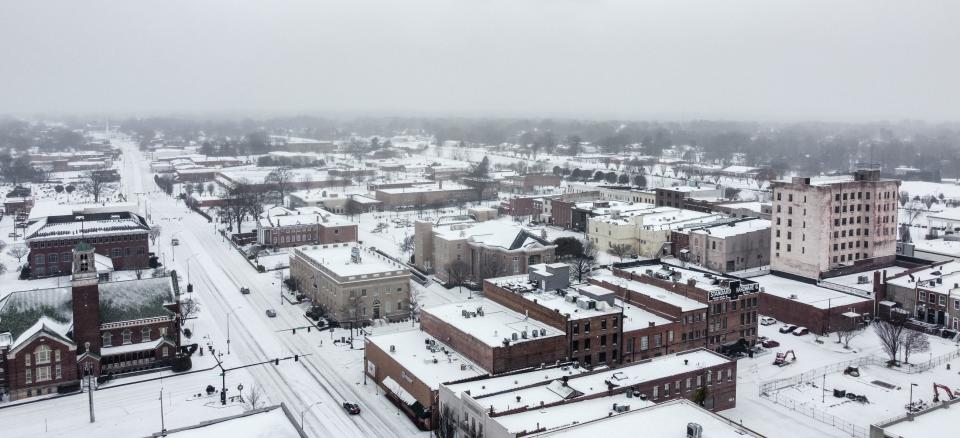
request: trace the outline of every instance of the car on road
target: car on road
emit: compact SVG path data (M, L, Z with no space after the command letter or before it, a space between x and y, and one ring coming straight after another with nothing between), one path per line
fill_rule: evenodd
M798 328L798 326L794 325L790 325L789 324L782 326L779 330L779 332L784 334L792 332Z
M240 290L241 294L250 294L250 289L246 287L241 287Z
M356 415L360 414L360 408L358 404L348 402L344 402L342 406L343 406L344 410L351 415Z
M266 313L267 316L272 318L277 316L277 314L275 310L273 309L268 309L267 308Z
M773 325L777 323L777 319L770 317L762 317L760 320L760 324L766 326Z
M794 336L801 336L806 335L810 333L809 329L805 327L798 327L792 332Z

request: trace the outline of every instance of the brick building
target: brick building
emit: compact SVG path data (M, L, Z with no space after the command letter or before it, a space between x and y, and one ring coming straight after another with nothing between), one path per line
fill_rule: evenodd
M175 276L101 283L94 262L94 248L82 241L72 252L73 276L71 286L14 292L0 300L0 370L0 392L14 399L74 390L79 378L87 373L97 376L149 369L172 362L180 345L179 328L179 292Z
M97 254L110 258L115 270L143 269L148 267L150 254L148 238L150 227L142 216L126 211L87 213L80 215L67 215L49 216L41 218L29 226L25 233L25 240L30 250L29 259L31 278L49 275L58 275L71 272L72 248L81 242L86 242L95 246Z
M722 223L688 227L672 231L673 254L682 260L694 263L714 271L731 272L770 265L770 220L750 218Z
M465 356L484 369L496 374L540 365L566 359L566 339L563 332L549 325L509 309L491 300L480 299L463 303L453 303L422 309L420 315L421 329Z
M282 207L273 207L262 213L257 223L257 243L264 246L269 246L274 248L337 243L357 241L358 229L357 224L349 222L344 218L316 207L304 207L293 209L289 209Z
M441 385L438 396L441 408L451 416L459 431L466 436L507 437L521 436L567 425L587 412L595 411L597 420L611 416L612 405L623 405L627 408L687 400L695 403L710 411L719 411L736 407L737 362L703 348L614 368L583 372L568 366L539 370L499 377L491 377ZM564 416L544 415L544 412L569 412ZM604 406L597 409L598 403Z

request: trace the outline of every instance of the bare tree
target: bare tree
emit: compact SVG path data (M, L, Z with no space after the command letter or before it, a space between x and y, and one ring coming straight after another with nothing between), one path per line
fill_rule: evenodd
M415 235L411 234L406 236L401 240L400 245L400 250L405 254L412 253L415 249Z
M8 269L6 265L4 263L0 263L0 275L4 274L6 273Z
M498 255L484 254L481 257L479 267L481 280L503 276L506 272L506 265L502 257Z
M30 251L28 247L23 244L17 244L8 251L8 255L17 258L18 263L21 261L22 257L26 256Z
M6 248L7 244L5 241L1 240L0 241L0 251L2 251Z
M457 260L446 265L445 270L448 279L448 283L452 286L457 286L460 290L458 292L462 293L462 286L465 284L469 277L470 269L469 265L463 260ZM472 291L471 296L472 298Z
M254 410L262 408L265 404L265 400L263 399L263 395L258 386L252 384L251 387L243 401L245 409L248 411Z
M85 174L86 181L85 188L88 193L94 197L94 202L98 202L108 178L104 172L91 171Z
M288 167L280 167L271 171L266 177L264 182L270 185L273 191L277 192L279 199L278 204L283 204L285 196L289 191L295 175L293 171Z
M180 313L182 319L188 319L196 315L200 310L200 305L191 297L189 297L180 301Z
M583 242L583 249L581 253L567 257L565 260L571 267L570 275L579 283L583 282L584 277L588 277L597 264L596 259L597 252L595 247L589 239Z
M874 325L874 329L881 343L881 347L888 357L890 362L896 362L897 355L901 348L905 337L904 329L904 324L906 320L906 316L900 312L891 312L890 320L882 320Z
M845 349L849 349L849 342L854 338L862 334L864 330L864 326L854 319L850 318L843 318L838 325L836 333L838 338L836 343L842 343Z
M909 364L909 358L912 353L920 353L928 351L930 346L928 335L919 331L910 329L906 329L901 347L903 358L903 362Z
M154 245L158 244L157 243L157 240L161 233L162 229L160 225L159 224L155 224L150 227L150 229L148 235Z
M618 243L612 245L608 250L609 253L619 258L622 263L624 258L631 253L633 249L631 245L622 243Z

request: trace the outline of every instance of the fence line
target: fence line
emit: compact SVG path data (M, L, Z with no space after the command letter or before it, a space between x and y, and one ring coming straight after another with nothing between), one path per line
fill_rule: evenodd
M871 291L862 290L849 286L828 281L821 281L817 283L818 286L836 291L853 295L872 299L873 295Z
M868 438L869 430L820 410L811 405L800 403L789 397L780 394L780 390L807 382L815 381L829 373L844 370L848 367L857 367L867 365L887 366L887 361L882 357L874 355L869 355L846 361L836 363L813 369L791 377L767 381L760 384L759 391L761 397L768 400L843 431L857 438ZM891 367L891 369L908 374L913 374L923 372L960 357L960 349L940 355L920 364L911 364L907 367Z

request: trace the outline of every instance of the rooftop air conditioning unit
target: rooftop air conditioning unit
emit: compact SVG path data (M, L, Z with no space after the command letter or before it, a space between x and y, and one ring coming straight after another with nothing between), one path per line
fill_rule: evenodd
M790 294L789 298L794 300L798 299L798 298L797 294Z
M396 351L396 349L395 345L390 345L389 349L390 353L395 353Z
M686 438L703 438L703 429L701 425L697 423L691 423L693 422L687 424L686 433Z
M542 336L546 336L546 330L543 328L541 328L540 331L540 335Z
M630 407L629 405L622 405L614 404L613 410L618 413L621 413L629 411Z
M517 341L518 339L518 334L515 332L511 334L511 340L513 341Z

